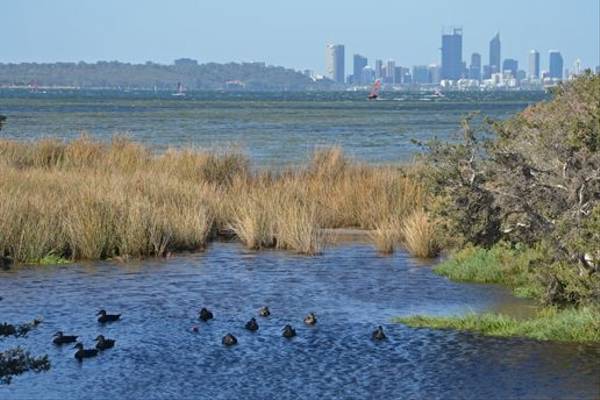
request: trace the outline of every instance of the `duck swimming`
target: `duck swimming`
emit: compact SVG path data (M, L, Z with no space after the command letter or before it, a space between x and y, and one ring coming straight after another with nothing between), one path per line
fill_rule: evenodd
M111 339L106 339L103 335L99 335L95 340L97 341L96 345L96 349L100 350L100 351L108 349L113 348L115 344L115 340Z
M206 322L209 320L214 318L213 313L207 309L203 307L199 313L199 319L205 322Z
M255 318L251 318L245 325L245 328L250 331L257 331L259 328Z
M269 309L266 305L259 310L259 315L262 317L267 317L271 314Z
M317 323L317 319L315 314L312 312L310 312L304 319L304 323L308 325L314 325Z
M226 346L232 346L237 344L237 339L230 333L228 333L228 334L224 336L222 340L222 344Z
M375 340L383 340L387 338L383 330L382 326L379 326L376 330L372 332L372 339Z
M97 314L99 323L103 323L112 322L116 321L120 319L121 314L107 314L107 312L103 309L101 309Z
M292 327L292 326L288 324L283 328L283 331L282 336L286 338L291 338L295 336L296 336L296 332Z
M52 342L56 345L60 345L70 343L76 342L78 336L64 335L62 331L59 331L54 334Z
M97 356L99 350L95 349L84 349L84 347L82 343L78 343L73 347L77 349L78 349L74 356L78 361L82 361L85 358L89 358Z

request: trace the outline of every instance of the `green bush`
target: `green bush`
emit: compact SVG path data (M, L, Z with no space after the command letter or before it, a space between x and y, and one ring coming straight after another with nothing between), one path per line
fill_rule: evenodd
M431 166L424 174L428 187L442 200L431 210L441 222L442 243L460 246L467 244L491 249L491 253L480 252L469 256L469 261L439 268L452 270L457 279L506 282L520 293L534 294L527 288L542 284L545 288L537 293L544 302L558 305L600 303L600 159L600 75L586 74L559 87L551 101L533 105L509 120L497 122L489 121L478 129L471 127L472 116L463 122L464 142L459 144L430 143L425 157ZM533 264L529 259L526 273L506 266L493 246L500 242L510 243L512 248L529 247L542 253ZM520 258L525 253L507 251L507 256Z

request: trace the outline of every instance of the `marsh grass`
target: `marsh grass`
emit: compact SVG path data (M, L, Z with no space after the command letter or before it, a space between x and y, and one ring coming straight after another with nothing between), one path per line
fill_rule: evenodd
M541 290L538 279L536 279L533 264L543 256L543 250L536 248L512 248L506 244L500 243L489 249L470 246L455 253L451 257L434 268L434 272L456 281L482 283L497 283L509 286L518 297L539 297Z
M510 336L523 337L540 340L576 342L600 342L600 310L592 307L580 307L561 310L550 308L541 310L535 317L522 320L500 314L487 313L478 315L474 314L455 317L438 317L416 316L397 318L393 321L415 328L450 329L475 332L485 335L506 337Z
M419 183L400 168L368 166L348 159L338 147L320 151L304 166L276 171L250 171L247 157L236 151L215 153L172 149L154 155L149 149L122 136L116 136L109 142L99 142L86 135L70 142L48 139L26 142L0 140L0 255L13 258L17 262L37 262L51 255L67 260L161 256L173 251L203 249L217 228L231 228L246 246L253 249L278 248L306 254L318 254L326 243L322 228L349 228L376 229L385 221L394 221L396 233L403 221L425 205L427 197Z
M439 248L437 243L436 236L435 227L426 212L422 209L417 209L405 220L401 230L404 243L408 251L415 256L423 258L430 258L435 256L439 253Z

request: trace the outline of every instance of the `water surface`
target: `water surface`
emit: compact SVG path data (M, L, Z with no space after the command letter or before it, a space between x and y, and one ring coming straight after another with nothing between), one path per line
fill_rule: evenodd
M304 399L327 398L362 399L370 398L485 399L591 399L599 396L600 350L599 346L547 343L521 339L498 339L463 333L410 328L390 323L391 317L419 313L443 315L476 311L525 307L528 303L515 299L501 286L457 284L433 274L430 267L400 252L392 256L379 256L371 246L358 243L339 245L314 258L278 251L250 252L237 243L213 243L205 253L125 265L108 262L65 266L22 267L0 272L0 319L18 323L42 314L45 322L25 339L1 340L0 348L21 344L37 354L48 353L53 364L50 372L18 376L10 386L0 386L0 399L97 399L116 398L139 399L203 398L212 399ZM56 348L50 344L52 333L59 329L80 335L88 347L99 333L117 340L117 346L95 359L77 363L70 347ZM257 318L261 328L255 333L246 332L242 326L263 305L269 305L273 314L269 319ZM123 321L107 326L98 325L94 315L99 308L123 313ZM197 311L205 305L215 313L215 320L205 325L196 320ZM370 332L381 323L390 339L377 344L370 340ZM295 326L299 336L290 341L281 337L281 327L288 322ZM221 337L229 331L238 337L239 344L231 349L221 346ZM316 312L320 322L314 327L303 326L302 318L308 311ZM197 334L189 330L194 324L201 328Z
M341 145L349 155L371 163L385 163L409 160L420 149L413 141L423 142L436 137L443 140L457 140L460 120L474 111L495 119L507 118L532 103L548 98L543 92L448 93L445 98L432 98L422 93L384 92L381 101L366 101L366 93L356 92L290 92L271 93L191 92L184 98L177 98L168 93L76 90L52 91L47 93L0 89L0 114L8 115L8 121L0 134L0 138L30 139L47 136L72 139L84 132L107 141L116 133L125 133L155 149L163 149L170 146L221 149L234 146L244 151L257 166L278 166L305 161L317 147Z

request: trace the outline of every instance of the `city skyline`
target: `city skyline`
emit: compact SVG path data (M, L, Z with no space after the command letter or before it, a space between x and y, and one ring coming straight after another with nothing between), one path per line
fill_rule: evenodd
M463 54L463 28L458 26L443 28L441 36L440 62L427 65L400 66L391 58L384 64L382 59L374 60L374 69L368 64L368 57L354 53L352 72L343 80L340 74L344 72L345 62L340 59L340 54L329 51L326 55L326 62L329 71L324 75L338 83L344 83L352 85L367 85L378 79L384 84L399 85L413 85L432 84L446 86L452 86L454 82L464 89L478 87L482 84L487 87L519 87L523 84L531 88L542 85L551 85L561 80L570 78L584 72L580 58L575 59L570 70L559 50L553 49L548 51L548 69L541 70L540 53L537 49L532 49L528 52L527 63L520 64L517 58L502 57L502 43L499 31L492 37L489 43L488 57L489 63L482 65L480 52L472 53L468 64L468 56ZM342 48L341 58L343 57L345 46L341 44L328 44L327 49ZM306 69L305 74L318 78L319 74ZM588 68L599 74L600 66ZM336 68L331 67L335 64Z
M532 0L525 3L509 0L494 8L475 0L432 1L425 7L419 4L382 1L369 13L352 1L333 1L324 3L308 0L299 4L284 4L271 0L256 3L228 0L215 5L191 0L180 0L166 6L158 0L83 2L72 0L58 0L51 2L36 0L9 0L3 4L4 15L8 16L0 27L0 34L10 39L3 48L0 62L68 62L110 60L139 63L151 61L167 64L178 58L189 57L201 62L262 61L270 65L279 65L299 70L308 69L324 73L323 43L343 43L346 47L345 65L350 65L352 54L359 53L372 59L393 60L402 66L425 65L440 62L439 39L441 27L453 25L462 26L464 31L463 56L465 61L474 51L482 54L482 64L488 64L487 48L490 38L497 32L501 33L503 58L515 58L522 67L528 64L528 51L538 49L542 55L555 48L560 49L567 66L576 58L583 60L582 68L600 65L598 22L600 7L596 0L579 0L576 7L559 0ZM546 57L542 57L542 68L546 69ZM144 18L139 17L142 9Z

